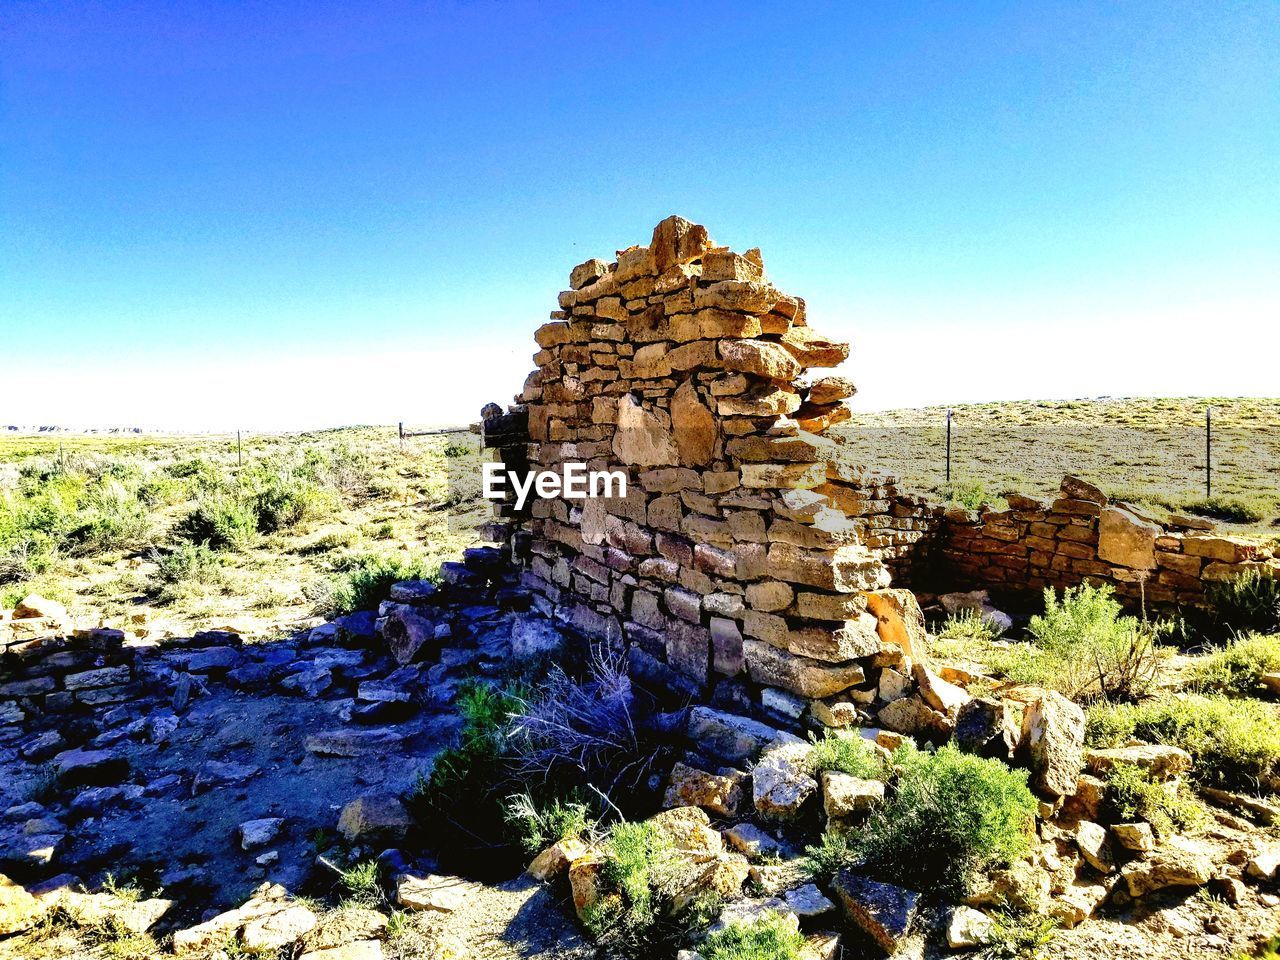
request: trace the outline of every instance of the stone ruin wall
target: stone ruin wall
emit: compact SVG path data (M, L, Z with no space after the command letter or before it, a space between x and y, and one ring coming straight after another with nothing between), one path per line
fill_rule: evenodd
M584 462L590 470L622 470L630 478L625 499L536 499L523 517L504 503L489 536L511 545L537 609L588 637L628 652L631 669L660 688L728 702L744 700L794 720L814 701L825 701L830 710L852 709L850 692L869 684L873 667L909 655L915 603L889 587L890 569L927 530L925 505L898 496L891 484L843 462L825 430L850 416L843 402L855 389L844 377L808 375L811 370L836 367L849 350L808 326L804 302L770 284L758 250L739 254L711 242L704 228L674 216L657 225L650 244L619 251L616 261L590 260L574 268L549 322L537 330L536 368L509 412L488 407L481 429L485 446L510 469L553 469L566 462Z
M650 243L577 265L549 321L536 331L535 369L507 413L490 404L480 428L489 455L515 470L584 461L590 470L623 470L630 480L626 499L539 499L523 515L503 503L487 536L510 547L540 612L629 654L632 669L661 688L755 709L778 720L851 711L875 698L876 677L885 667L910 667L924 628L913 597L888 586L987 588L1006 597L1089 581L1112 583L1122 598L1162 607L1200 605L1207 581L1227 579L1252 566L1275 572L1280 563L1246 541L1201 530L1167 528L1072 477L1052 504L1011 495L1007 512L946 509L898 491L893 478L849 464L826 430L851 416L842 402L855 391L848 379L808 373L842 363L849 349L809 327L804 301L771 285L758 249L739 254L711 242L704 228L674 216L657 225Z
M928 546L938 558L935 567L948 584L979 587L1013 598L1051 586L1062 589L1084 582L1111 585L1128 606L1160 610L1186 610L1204 605L1209 584L1231 580L1252 569L1280 577L1280 562L1269 548L1243 538L1215 533L1213 523L1196 518L1177 518L1164 525L1132 505L1110 500L1100 489L1077 478L1064 478L1058 498L1049 503L1016 494L1007 495L1008 511L939 510Z

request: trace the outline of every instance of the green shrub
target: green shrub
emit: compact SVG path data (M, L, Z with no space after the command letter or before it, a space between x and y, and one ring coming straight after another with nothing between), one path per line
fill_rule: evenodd
M1231 788L1255 789L1259 779L1280 770L1280 706L1251 699L1230 699L1218 696L1166 696L1137 705L1095 706L1087 712L1086 738L1092 746L1115 746L1130 738L1178 746L1192 755L1195 763L1191 776L1204 783Z
M263 533L271 533L322 519L332 514L338 507L337 499L332 492L311 481L283 473L273 478L254 496L253 505L256 513L258 530Z
M1193 681L1205 687L1221 690L1230 694L1243 696L1255 693L1261 686L1261 674L1280 671L1280 634L1252 634L1238 637L1223 648L1213 652L1193 670Z
M176 462L165 468L168 475L176 479L188 481L191 488L201 492L217 491L226 486L228 477L226 471L203 457L199 457Z
M900 747L891 760L896 769L895 786L885 803L869 818L862 832L851 832L843 864L834 848L812 848L808 851L815 868L855 864L884 881L948 896L962 896L977 873L1020 858L1030 847L1038 804L1027 786L1027 772L1011 770L1001 762L966 754L949 744L931 754Z
M943 623L937 635L940 640L995 642L1001 638L1002 632L998 624L982 615L981 611L974 609L965 609L949 615Z
M595 823L590 808L586 803L575 800L562 800L557 798L542 806L530 793L526 792L508 798L505 815L507 823L519 837L521 845L527 854L535 855L552 844L567 838L580 838L589 832Z
M1206 599L1218 623L1230 631L1280 632L1280 577L1269 576L1254 570L1250 570L1230 580L1210 584L1206 592Z
M1143 820L1149 823L1160 836L1167 837L1181 831L1197 831L1208 821L1208 814L1204 806L1181 784L1169 784L1155 781L1148 771L1131 764L1117 764L1107 773L1108 799L1121 821Z
M340 573L331 584L330 603L333 612L341 614L376 609L380 603L388 598L391 586L398 581L421 579L433 579L438 575L439 565L421 558L376 554L359 554L343 559Z
M154 559L157 565L156 578L160 583L169 585L188 584L210 585L221 581L223 573L223 563L222 556L204 544L183 543L166 554L155 554Z
M698 952L707 960L799 960L806 940L776 912L768 911L752 923L731 925L708 936Z
M512 715L520 708L520 698L486 684L472 683L461 689L456 705L463 722L457 745L446 748L437 755L429 777L420 777L406 800L408 810L439 851L442 861L452 868L474 874L488 870L499 876L520 864L520 852L508 829L505 801L514 786L506 759L508 729Z
M1065 590L1060 601L1052 588L1044 590L1045 612L1032 618L1028 628L1038 656L1025 658L1011 666L1008 675L1015 681L1038 683L1053 687L1072 699L1102 696L1110 700L1133 700L1145 694L1157 679L1163 652L1156 645L1157 631L1145 622L1121 614L1122 609L1108 584L1100 587L1085 584Z
M251 505L229 494L209 494L198 499L195 507L175 528L177 535L194 543L203 544L216 549L224 548L243 550L250 546L258 535L257 515Z
M348 897L357 904L368 905L379 905L383 900L381 869L377 860L366 860L340 872L339 880Z
M992 503L993 499L987 492L983 483L976 480L958 480L938 488L939 494L948 505L959 506L969 510L979 510L983 505Z
M1060 924L1057 919L1034 913L1018 913L1007 911L996 911L991 914L993 922L991 941L986 955L995 958L1017 958L1021 960L1036 960L1041 954L1041 949L1049 944L1055 937Z
M885 764L870 742L860 736L842 736L828 730L821 739L815 739L809 757L810 773L815 776L828 769L863 779L882 779L885 775Z

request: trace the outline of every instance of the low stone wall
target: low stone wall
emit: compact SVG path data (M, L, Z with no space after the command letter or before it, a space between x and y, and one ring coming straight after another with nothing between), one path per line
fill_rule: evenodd
M77 631L66 636L56 635L30 636L27 631L31 628L20 619L10 623L21 625L21 629L10 627L2 632L11 639L0 653L0 726L17 724L29 718L48 714L59 715L80 712L102 705L121 702L130 698L135 675L133 650L123 646L124 635L120 630L100 629ZM49 622L41 630L57 629Z
M1063 480L1060 497L1049 503L1017 495L1008 496L1009 510L973 512L955 509L940 511L920 551L933 554L932 568L954 586L981 587L1006 596L1041 592L1045 587L1066 588L1083 582L1112 585L1119 597L1133 607L1145 602L1152 609L1194 608L1204 605L1209 584L1233 579L1252 569L1280 577L1280 564L1271 549L1246 539L1216 533L1209 522L1187 517L1163 524L1129 504L1110 500L1099 488L1072 476Z

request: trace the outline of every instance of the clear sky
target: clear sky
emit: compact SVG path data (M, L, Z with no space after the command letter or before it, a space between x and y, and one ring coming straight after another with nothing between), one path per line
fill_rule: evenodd
M989 399L1147 394L1280 394L1280 6L1276 3L637 3L5 2L0 7L0 423L118 424L194 428L290 428L359 422L459 423L474 419L485 400L509 402L531 367L532 336L576 262L648 239L654 222L673 212L707 224L714 239L741 249L759 245L776 284L809 300L811 325L854 342L849 368L864 409Z

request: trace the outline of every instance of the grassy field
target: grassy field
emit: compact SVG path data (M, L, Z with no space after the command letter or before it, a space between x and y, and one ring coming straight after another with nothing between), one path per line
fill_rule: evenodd
M401 448L394 426L244 438L238 456L235 437L42 436L0 437L0 604L7 607L30 591L64 602L82 623L135 626L178 632L228 625L247 635L270 635L352 605L351 588L372 570L427 571L474 541L473 528L485 518L484 504L456 492L449 475L478 473L476 438L468 434L411 438Z
M351 586L385 571L427 571L471 543L487 509L477 500L479 464L476 438L467 433L397 440L395 427L361 427L311 433L245 437L239 458L234 436L0 436L0 603L8 607L29 591L65 602L83 621L174 630L231 626L249 635L267 635L352 606ZM1280 400L1145 399L984 404L955 408L952 484L945 483L945 408L865 413L839 428L851 459L894 473L904 489L973 506L1013 491L1050 497L1068 471L1095 480L1116 497L1140 501L1152 509L1209 514L1254 537L1275 538L1280 524ZM1203 412L1207 401L1215 405L1215 499L1204 499Z
M1265 538L1280 536L1280 399L1226 398L1141 398L1061 401L1027 401L954 406L951 485L946 482L946 407L936 407L863 413L832 431L847 440L850 458L896 475L904 489L971 505L997 501L1006 492L1051 497L1065 473L1075 473L1095 481L1114 497L1142 504L1157 512L1197 513L1225 523L1242 533ZM1205 406L1213 405L1213 497L1205 498Z

